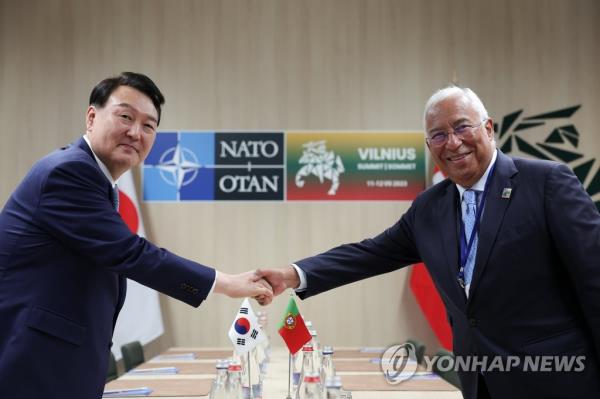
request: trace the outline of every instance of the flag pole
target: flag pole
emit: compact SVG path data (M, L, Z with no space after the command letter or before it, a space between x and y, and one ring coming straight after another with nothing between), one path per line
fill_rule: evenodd
M251 374L250 352L251 351L248 351L247 354L247 362L248 372L249 394L249 398L252 399L253 397L252 387Z
M291 396L291 388L292 368L292 355L293 354L289 353L288 373L288 391L287 398L285 399L292 399Z
M289 353L288 372L288 394L286 399L292 399L291 396L291 389L292 369L292 356L291 352L287 352ZM294 290L290 290L290 298L293 298L294 294Z

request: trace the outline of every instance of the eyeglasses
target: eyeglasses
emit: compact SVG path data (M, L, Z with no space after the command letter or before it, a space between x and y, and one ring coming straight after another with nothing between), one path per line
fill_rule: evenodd
M470 139L474 137L474 129L479 127L489 119L487 117L478 124L472 125L463 123L454 128L449 131L436 131L431 134L431 136L426 138L428 144L434 147L439 147L447 143L450 133L453 133L457 138L461 140Z

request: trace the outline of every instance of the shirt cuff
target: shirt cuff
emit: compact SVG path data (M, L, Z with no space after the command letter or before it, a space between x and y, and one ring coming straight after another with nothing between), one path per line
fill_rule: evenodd
M215 287L218 276L218 272L215 268L215 278L213 282L210 290L208 294L207 293L207 297L212 294L213 291Z
M292 265L295 269L299 277L300 282L299 286L295 289L295 292L301 292L306 290L307 288L307 281L305 272L298 266L296 264L292 264Z

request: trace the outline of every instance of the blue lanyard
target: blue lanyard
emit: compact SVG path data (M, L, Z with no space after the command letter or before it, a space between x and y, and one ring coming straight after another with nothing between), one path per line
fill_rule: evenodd
M489 190L489 188L495 169L496 163L494 163L488 175L487 179L481 199L477 209L474 226L467 243L465 235L466 235L464 223L461 216L460 243L461 254L460 261L460 267L458 275L458 282L463 289L466 285L464 271L467 260L472 248L475 237L478 233L482 213Z

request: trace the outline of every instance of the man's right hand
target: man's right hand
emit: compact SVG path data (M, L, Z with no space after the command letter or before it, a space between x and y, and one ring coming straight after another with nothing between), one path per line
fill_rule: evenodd
M286 267L275 269L257 269L255 272L257 278L261 278L267 281L271 285L274 297L275 296L279 295L288 288L297 288L300 284L300 279L294 267L290 265Z
M252 297L256 298L260 297L265 304L270 303L273 297L273 292L268 282L257 275L256 270L238 274L228 274L220 271L215 282L214 292L217 293L226 295L232 298Z

